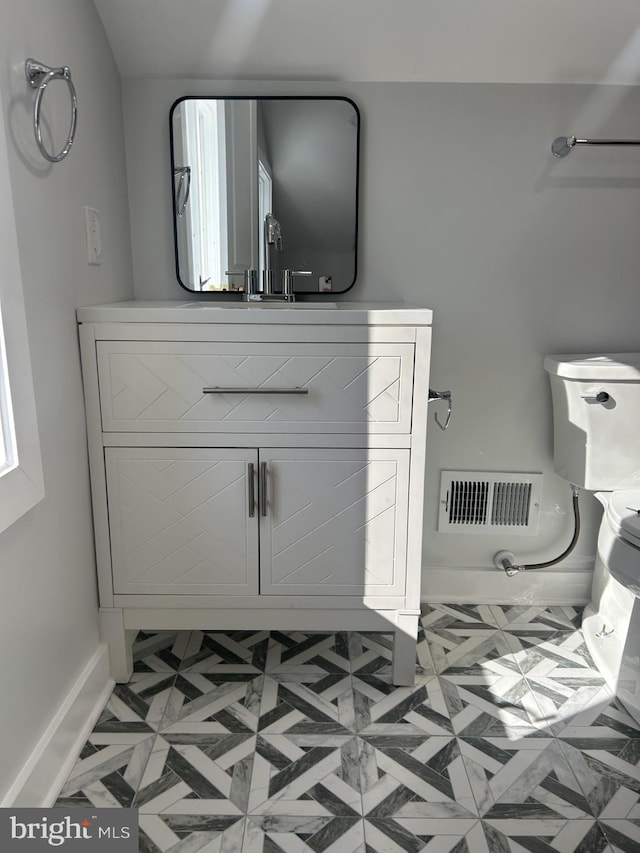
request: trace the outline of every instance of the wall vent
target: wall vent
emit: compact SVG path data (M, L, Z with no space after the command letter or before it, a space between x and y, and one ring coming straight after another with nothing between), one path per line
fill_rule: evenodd
M443 471L441 476L440 507L438 526L439 532L478 533L508 532L512 534L531 535L537 534L542 490L542 473L497 473L453 471Z

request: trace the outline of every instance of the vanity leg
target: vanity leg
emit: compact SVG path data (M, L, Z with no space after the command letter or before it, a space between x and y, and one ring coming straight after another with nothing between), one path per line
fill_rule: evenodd
M136 631L129 631L125 629L122 609L100 608L99 617L100 630L103 641L107 643L109 652L111 675L117 683L125 683L130 680L133 670L133 661L132 646Z
M413 685L415 681L416 669L416 657L418 622L418 614L402 613L398 614L393 643L392 680L394 685Z

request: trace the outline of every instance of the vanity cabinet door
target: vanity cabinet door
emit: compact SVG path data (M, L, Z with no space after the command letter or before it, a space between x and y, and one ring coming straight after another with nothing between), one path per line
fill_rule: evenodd
M405 591L409 470L409 450L344 450L306 449L260 450L260 489L261 594L266 595L345 595L370 596L403 595Z
M122 594L163 594L254 595L258 593L258 523L253 501L258 453L252 449L110 447L105 449L114 592Z

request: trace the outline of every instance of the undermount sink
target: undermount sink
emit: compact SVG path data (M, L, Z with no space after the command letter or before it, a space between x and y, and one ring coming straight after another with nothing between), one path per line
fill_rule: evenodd
M289 302L269 301L242 303L251 308L272 308L270 309L281 308L303 310L312 309L337 309L336 303L328 302Z
M336 309L338 305L334 302L288 302L276 300L268 301L237 302L225 301L216 302L206 301L198 301L183 303L181 307L207 309L215 308L232 309L278 309L309 310Z

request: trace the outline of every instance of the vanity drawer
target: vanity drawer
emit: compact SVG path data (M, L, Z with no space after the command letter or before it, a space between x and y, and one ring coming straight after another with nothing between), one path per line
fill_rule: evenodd
M97 350L102 426L104 431L146 432L289 433L409 433L411 429L414 345L409 343L243 343L119 341L97 341Z

